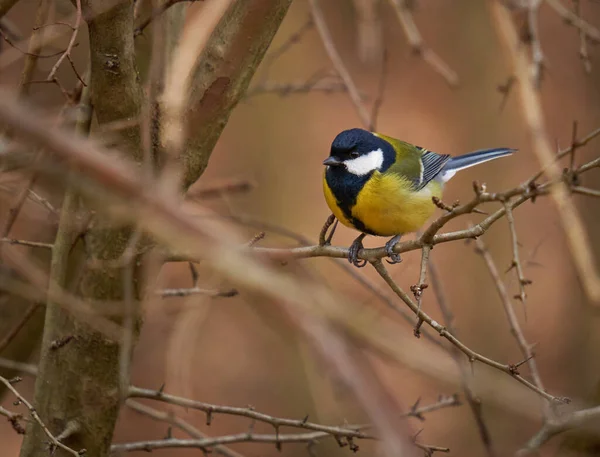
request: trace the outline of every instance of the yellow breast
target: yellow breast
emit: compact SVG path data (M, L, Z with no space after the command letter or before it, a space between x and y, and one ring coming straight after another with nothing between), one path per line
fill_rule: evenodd
M421 228L431 216L435 210L435 206L432 201L432 196L441 197L441 186L438 182L432 181L424 188L417 192L413 191L409 182L401 179L395 174L382 174L376 171L371 179L367 182L359 194L356 205L352 209L352 215L362 221L371 231L381 236L391 236L415 231Z

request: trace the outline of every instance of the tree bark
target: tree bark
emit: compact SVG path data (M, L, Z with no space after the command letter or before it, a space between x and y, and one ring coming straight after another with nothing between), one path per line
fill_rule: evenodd
M192 86L191 103L186 117L189 136L182 158L183 174L183 188L187 189L200 177L206 168L213 149L225 126L233 109L244 95L255 72L291 4L291 0L236 0L232 4L215 29L206 47L199 58L201 63L197 68Z
M39 414L54 435L59 436L71 425L76 423L75 432L62 441L75 450L85 449L88 457L102 457L108 455L121 400L119 392L119 343L80 321L56 303L48 302L47 307L39 370L35 391L35 404ZM95 218L93 227L88 230L80 226L81 216L92 210L101 212L96 203L83 201L72 187L67 192L62 207L61 218L53 252L49 287L72 288L77 295L94 303L98 300L124 300L124 267L112 266L106 263L120 258L128 245L132 232L132 227L116 226L104 217ZM89 30L91 65L90 94L98 124L138 118L142 99L142 93L135 63L133 32L133 0L125 0L105 12L101 0L83 0L82 6ZM46 438L40 426L32 421L29 425L21 451L21 457L47 456ZM121 149L137 161L141 160L139 127L132 127L121 132ZM68 344L53 350L53 342L69 340ZM138 278L134 271L133 279L135 295L138 296ZM101 268L91 266L90 260L104 262ZM61 449L55 451L56 456L66 455ZM78 284L69 284L76 276ZM85 249L82 241L85 236Z

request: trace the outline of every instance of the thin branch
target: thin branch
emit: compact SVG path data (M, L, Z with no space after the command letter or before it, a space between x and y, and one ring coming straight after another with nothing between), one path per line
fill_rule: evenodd
M343 427L327 426L309 422L303 419L292 419L280 418L258 412L253 409L247 408L224 406L206 403L163 393L162 391L152 390L131 386L129 392L129 398L144 398L156 400L184 407L204 411L207 415L207 422L211 422L213 414L224 414L244 417L269 424L275 428L286 426L315 431L342 437L361 438L370 438L370 435L363 433L359 430Z
M150 450L166 447L191 447L203 449L219 445L240 442L267 442L271 443L298 442L312 443L321 438L332 437L339 443L349 444L353 438L366 439L375 439L375 436L364 433L363 430L372 428L372 424L350 425L342 428L321 425L308 422L306 418L298 420L279 418L260 413L250 408L241 408L213 405L163 393L162 390L154 391L131 386L130 391L130 397L137 397L158 400L167 403L204 411L207 415L207 424L211 422L214 414L226 414L240 416L272 425L277 433L273 435L257 435L251 431L247 433L212 438L204 437L194 440L180 440L176 442L172 439L113 445L112 451ZM446 397L441 396L438 401L429 405L420 406L418 400L403 417L413 417L423 421L425 414L451 407L460 406L460 401L456 395ZM179 428L186 423L176 418L173 414L165 413L150 409L150 411L141 411L158 419L168 421ZM293 427L314 431L310 433L288 434L281 434L277 431L283 426ZM446 448L433 447L415 443L418 447L435 451L447 452ZM136 402L136 410L147 407ZM189 433L190 429L187 425L183 430ZM342 438L349 441L344 442Z
M488 457L494 457L497 455L492 442L491 434L483 416L482 403L473 390L470 381L467 361L462 357L461 352L456 346L452 346L451 354L459 369L463 392L475 420L477 428ZM454 325L454 317L448 300L444 290L436 264L432 259L429 264L430 281L447 329L453 334L458 337L457 329Z
M52 68L47 78L48 81L51 81L55 79L55 75L63 61L67 58L71 59L70 58L70 54L75 45L75 43L82 19L82 11L81 0L75 0L76 8L75 23L72 29L72 34L66 49L60 57ZM75 72L78 78L81 82L81 79L75 70Z
M210 439L208 436L181 418L170 412L158 410L131 399L127 399L126 405L133 410L139 413L159 421L165 422L180 429L191 437L197 439ZM227 457L243 457L243 455L223 445L215 445L213 450L217 453Z
M383 52L381 62L381 67L380 76L378 84L377 94L372 106L369 127L370 131L377 131L377 123L381 106L382 105L385 92L388 74L388 63L389 57L386 43L384 41L383 46Z
M586 33L580 28L578 31L579 35L580 42L579 55L586 73L591 74L592 68L588 48L588 41ZM580 11L581 4L580 0L573 0L573 10L577 17L581 19L581 9Z
M516 272L520 293L514 298L518 298L524 304L526 300L526 295L525 286L530 285L532 281L525 278L522 264L520 260L519 251L519 245L517 233L515 225L514 216L511 207L505 203L506 215L510 230L512 245L512 256L511 269L514 268Z
M543 426L527 443L516 455L523 456L533 453L538 454L539 448L553 437L568 430L578 428L585 427L589 422L600 418L600 405L592 408L576 411L566 415L547 421Z
M256 186L253 182L247 179L228 179L211 185L207 185L197 190L188 192L185 197L188 199L204 199L221 197L227 195L242 193L247 193L256 188Z
M351 101L357 112L363 126L368 127L371 122L371 118L367 110L362 101L359 91L343 61L334 43L329 29L326 22L318 0L309 0L310 9L315 25L327 54L333 66L346 87Z
M34 365L11 360L1 357L0 358L0 367L5 369L18 371L25 374L32 376L37 376L37 367Z
M525 123L530 133L535 154L551 180L556 181L557 185L551 187L550 192L556 206L560 219L578 275L584 287L587 297L593 302L600 302L600 274L596 266L592 252L589 248L590 244L588 235L578 210L571 199L567 184L561 180L562 171L556 161L552 146L546 130L544 115L539 94L530 77L529 71L530 63L527 55L519 45L519 38L509 11L499 2L492 2L491 7L493 14L494 22L498 28L502 40L506 48L517 79L522 111Z
M417 307L420 312L421 308L423 292L428 286L426 282L427 271L429 262L429 258L432 246L428 245L424 245L421 250L422 251L420 272L419 276L419 280L418 284L411 286L410 290L413 294L417 302ZM414 335L419 338L421 334L420 330L423 320L419 317L416 324L414 331Z
M495 284L498 294L500 298L509 323L511 333L514 337L524 358L528 365L535 385L539 391L545 392L544 388L532 348L525 337L515 312L514 308L507 290L494 261L490 253L482 239L479 238L475 240L477 250L482 256ZM509 367L515 375L519 375L518 366L513 364ZM544 409L545 418L549 416L549 412L547 408Z
M34 420L38 423L51 442L51 448L59 448L76 457L79 457L85 453L85 449L83 449L78 452L63 444L50 432L39 416L35 408L15 389L10 381L1 376L0 377L0 381L15 395L19 402L24 404L26 406ZM51 449L51 455L53 452Z
M5 243L13 245L18 245L32 247L42 248L47 249L52 249L54 244L48 243L38 242L26 240L22 240L10 238L0 238L0 243Z
M503 372L511 376L522 384L538 394L547 400L556 403L567 403L571 400L561 397L556 397L548 393L516 372L511 364L503 364L482 355L472 350L450 333L447 328L441 325L427 314L418 308L417 304L411 300L410 296L392 279L380 259L371 262L376 271L388 285L408 307L412 310L414 314L431 327L467 356L470 361L478 361Z
M539 14L539 8L543 0L528 0L527 7L527 14L529 38L532 56L531 59L531 76L535 87L539 89L544 75L544 56L541 45L539 34L538 18Z
M482 235L497 221L506 215L505 201L509 206L513 210L525 202L549 193L550 189L558 183L562 183L562 177L555 181L551 180L541 184L532 183L530 179L521 185L503 192L495 193L488 193L484 187L476 183L475 188L476 195L471 201L463 205L455 206L435 220L424 230L423 234L415 239L398 243L394 248L394 252L399 254L423 248L427 245L434 246L438 244L464 239L471 239ZM284 248L272 248L256 247L252 251L275 260L284 260L319 257L347 258L349 249L335 246L325 246L315 245L288 249ZM466 229L439 234L438 232L450 221L459 216L475 212L481 203L498 202L504 206L488 216L480 222ZM383 247L368 249L359 250L358 258L371 262L386 257L387 253ZM600 157L580 166L573 172L578 175L600 166ZM188 261L194 259L184 253L172 253L166 256L166 261Z
M19 92L21 96L27 95L30 87L28 83L30 82L35 71L39 55L42 49L43 36L44 30L41 26L46 22L49 13L51 2L48 0L39 0L35 17L33 31L31 35L27 55L24 64L19 83Z
M246 101L255 96L267 94L275 94L284 97L294 94L305 94L311 92L323 92L327 94L336 93L347 92L347 86L341 82L337 81L330 82L323 80L313 81L309 80L305 82L289 83L282 83L267 81L253 86L246 92L245 97Z
M278 445L282 443L311 443L328 436L332 438L332 435L322 432L303 433L291 434L257 434L249 432L232 435L228 435L212 438L189 440L171 438L162 440L154 440L112 445L111 452L116 453L121 452L144 451L148 452L157 449L196 448L196 449L207 450L218 445L248 442L271 443Z
M578 186L573 186L575 187L571 187L571 191L575 193L592 197L600 198L600 190L592 189L586 187Z
M566 23L575 27L591 41L595 43L600 43L600 31L592 25L582 19L579 15L565 7L560 0L544 0L557 14L563 18Z
M270 70L275 61L279 58L295 45L299 43L305 34L314 27L314 23L311 17L308 17L304 23L293 33L277 48L267 54L261 63L261 74L259 78L260 82L259 85L266 84Z
M419 56L452 87L459 85L459 79L457 73L446 64L433 50L426 46L415 22L411 11L407 4L407 0L388 0L388 2L394 10L398 20L404 32L408 42L414 53Z
M236 289L223 290L209 289L205 289L197 287L193 287L189 288L177 288L165 289L154 292L159 296L164 298L171 297L181 297L193 295L202 295L210 297L233 297L239 294Z
M42 152L38 152L32 164L33 171L25 182L15 198L13 203L9 209L7 218L1 234L0 235L3 239L8 236L22 209L26 201L29 194L29 190L34 184L37 178L37 174L35 170L36 167L42 158Z
M0 407L0 415L5 416L11 424L12 427L15 432L23 436L26 432L26 430L20 422L23 418L22 414L12 412L8 410L1 406Z

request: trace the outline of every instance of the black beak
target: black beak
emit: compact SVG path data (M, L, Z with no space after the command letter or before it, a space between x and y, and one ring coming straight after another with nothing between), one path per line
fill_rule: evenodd
M329 157L323 161L323 165L332 166L338 166L342 165L343 162L339 160L339 159L333 156L331 156Z

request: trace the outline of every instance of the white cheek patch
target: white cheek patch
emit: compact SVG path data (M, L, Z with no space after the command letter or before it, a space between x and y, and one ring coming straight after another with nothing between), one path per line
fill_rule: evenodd
M375 170L380 169L384 162L383 152L381 149L377 149L354 159L348 160L343 162L349 172L358 176L363 176Z

